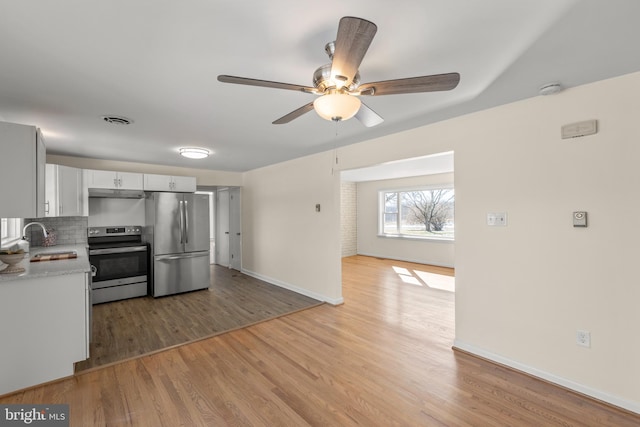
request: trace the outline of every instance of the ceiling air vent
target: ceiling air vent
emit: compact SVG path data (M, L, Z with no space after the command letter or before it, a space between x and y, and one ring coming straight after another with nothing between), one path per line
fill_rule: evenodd
M108 115L110 116L103 116L102 118L105 122L113 124L122 125L128 125L134 122L133 121L133 120L126 118L127 117Z

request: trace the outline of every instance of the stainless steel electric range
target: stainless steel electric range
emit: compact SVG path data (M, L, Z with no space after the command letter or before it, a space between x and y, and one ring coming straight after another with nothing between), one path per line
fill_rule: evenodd
M149 246L142 241L142 226L111 226L107 227L89 227L88 232L89 256L92 272L92 302L95 304L148 295L148 289L147 283L149 260Z

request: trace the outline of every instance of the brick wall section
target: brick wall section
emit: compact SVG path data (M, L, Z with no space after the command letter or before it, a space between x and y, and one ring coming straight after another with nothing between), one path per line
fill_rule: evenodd
M25 225L31 222L39 222L43 224L47 230L52 230L56 235L56 245L73 244L87 244L87 238L88 217L78 216L80 217L51 217L27 219L24 220ZM26 234L31 246L43 246L43 236L42 229L38 226L32 226L27 229Z
M357 254L357 186L355 182L341 182L341 225L342 257L352 256Z

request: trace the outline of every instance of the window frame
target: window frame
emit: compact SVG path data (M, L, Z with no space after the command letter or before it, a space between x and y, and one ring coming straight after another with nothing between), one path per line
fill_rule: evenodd
M378 190L378 237L387 238L449 242L455 242L455 189L453 184L445 184L441 185L415 186L384 189ZM388 213L386 211L386 205L385 200L386 194L392 193L396 193L397 212L390 212L389 214L395 213L397 226L396 230L400 231L402 228L402 213L401 209L402 203L402 193L406 193L420 191L431 191L435 190L453 190L453 220L454 224L453 237L443 236L422 236L413 234L397 233L385 233L385 217Z
M9 247L16 242L22 237L21 234L23 219L21 218L0 218L0 247L5 248Z

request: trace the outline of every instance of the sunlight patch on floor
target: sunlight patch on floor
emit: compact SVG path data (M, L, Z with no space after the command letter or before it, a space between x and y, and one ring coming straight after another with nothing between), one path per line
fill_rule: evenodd
M401 267L393 266L391 267L404 283L420 286L427 286L431 288L451 292L455 292L455 277L417 270L410 271L409 269Z
M416 270L413 272L428 286L432 288L437 289L443 290L451 292L455 292L455 277L443 275L432 273Z

